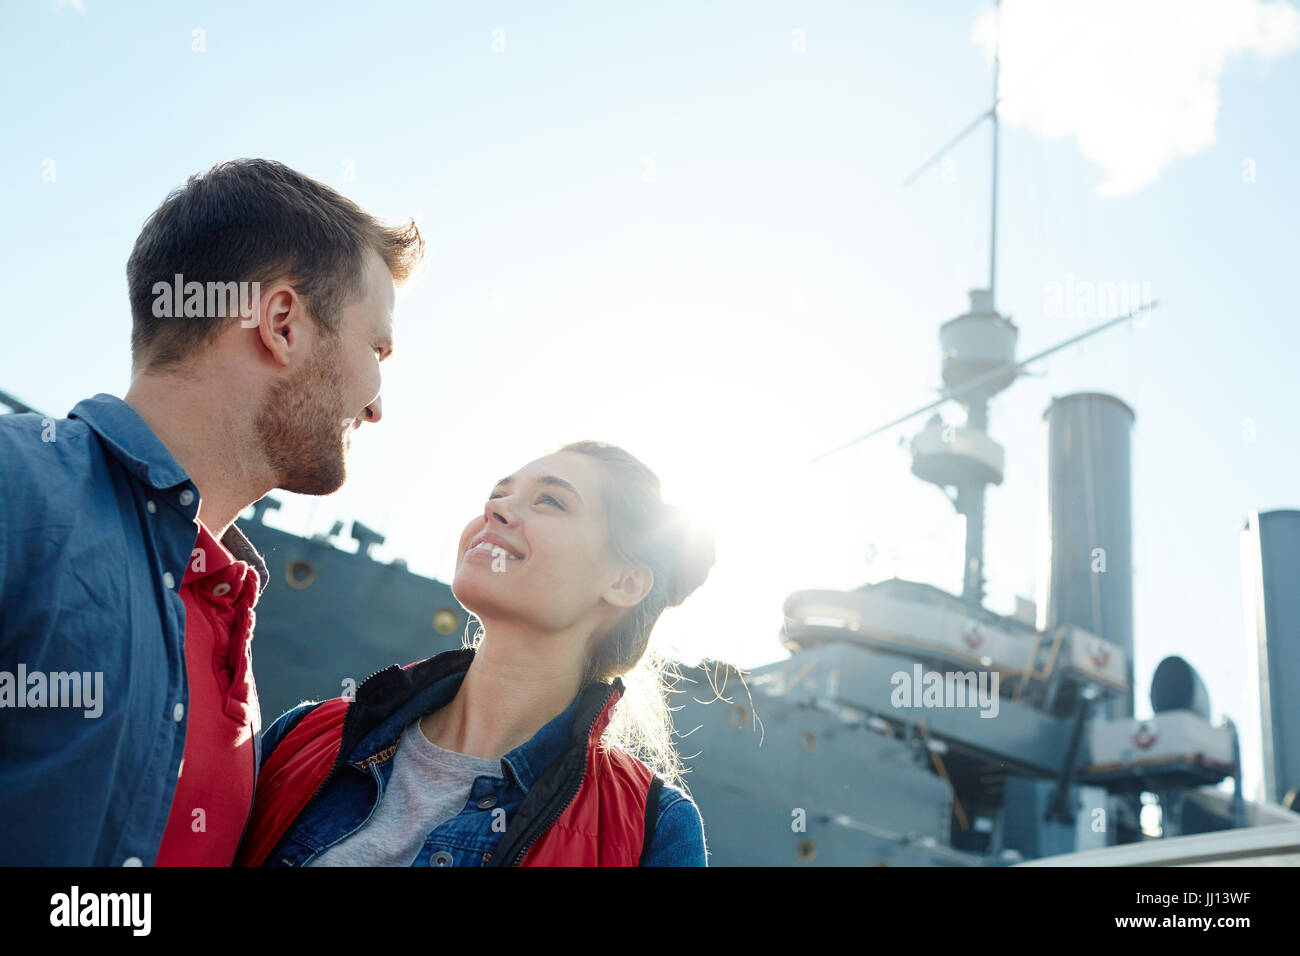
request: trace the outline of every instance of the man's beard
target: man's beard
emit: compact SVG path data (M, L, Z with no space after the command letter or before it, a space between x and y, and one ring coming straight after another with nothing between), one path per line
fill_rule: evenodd
M339 489L346 479L344 416L341 407L342 388L338 371L339 341L326 332L312 357L296 376L274 384L254 423L267 462L275 476L277 489L308 495L328 495Z

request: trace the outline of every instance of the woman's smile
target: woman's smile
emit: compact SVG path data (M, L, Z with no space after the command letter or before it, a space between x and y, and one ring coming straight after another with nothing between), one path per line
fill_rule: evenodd
M508 560L520 560L523 556L522 551L507 540L493 532L479 532L471 541L471 546L466 550L466 555L473 553L484 553L493 555L499 552L503 553Z
M509 561L516 561L520 560L500 546L487 542L482 542L466 550L465 557L468 559L472 557L483 556L494 561L498 557L502 557Z

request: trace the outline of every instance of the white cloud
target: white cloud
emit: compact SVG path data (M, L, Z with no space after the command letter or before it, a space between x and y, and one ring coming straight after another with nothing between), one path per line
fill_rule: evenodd
M62 13L64 7L71 7L84 16L87 11L84 0L53 0L53 5L56 12Z
M1263 3L1258 0L1002 0L1001 90L1005 97L998 113L1004 122L1050 139L1074 137L1083 155L1103 170L1098 195L1132 194L1155 180L1163 169L1177 159L1196 154L1213 144L1220 105L1220 79L1228 59L1249 52L1266 59L1282 56L1300 47L1300 11L1286 2ZM990 10L977 21L973 37L992 57L995 15Z

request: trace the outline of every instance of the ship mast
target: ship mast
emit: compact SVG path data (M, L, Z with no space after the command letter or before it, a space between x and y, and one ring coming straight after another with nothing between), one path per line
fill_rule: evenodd
M1010 319L997 313L995 302L997 252L999 138L998 106L1000 63L1000 1L995 3L994 20L993 96L989 109L976 123L987 117L992 128L989 273L987 288L970 291L970 311L940 326L942 374L946 390L963 389L959 400L966 410L966 423L960 427L945 424L937 414L911 442L914 475L941 488L965 521L965 549L962 582L962 600L974 607L982 606L984 595L984 535L986 490L988 485L1002 483L1006 451L987 434L989 400L1014 382L1016 373L989 376L997 369L1014 366L1018 329Z
M992 129L990 259L988 288L991 308L995 306L997 244L998 199L999 133L999 122L998 113L1000 62L1000 0L995 0L994 25L993 99L988 113Z
M987 288L970 290L970 309L940 326L940 338L943 387L938 398L812 458L815 463L953 400L962 405L967 415L963 426L947 425L937 412L911 441L914 475L941 488L965 521L965 549L961 599L974 608L981 608L984 595L984 539L985 493L988 485L1002 483L1006 455L1002 446L987 434L989 401L1014 382L1028 365L1159 305L1155 302L1144 303L1125 315L1108 320L1022 360L1016 361L1017 326L995 308L998 209L1000 66L1000 0L994 2L993 100L990 106L903 181L906 187L950 152L988 118L992 127L989 274Z

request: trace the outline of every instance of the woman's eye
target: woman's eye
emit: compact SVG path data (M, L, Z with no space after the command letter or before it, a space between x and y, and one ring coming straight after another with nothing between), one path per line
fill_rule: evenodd
M538 502L548 502L563 510L567 510L561 502L553 496L548 494L544 494L537 499ZM504 497L504 495L498 494L493 494L489 496L489 501Z

